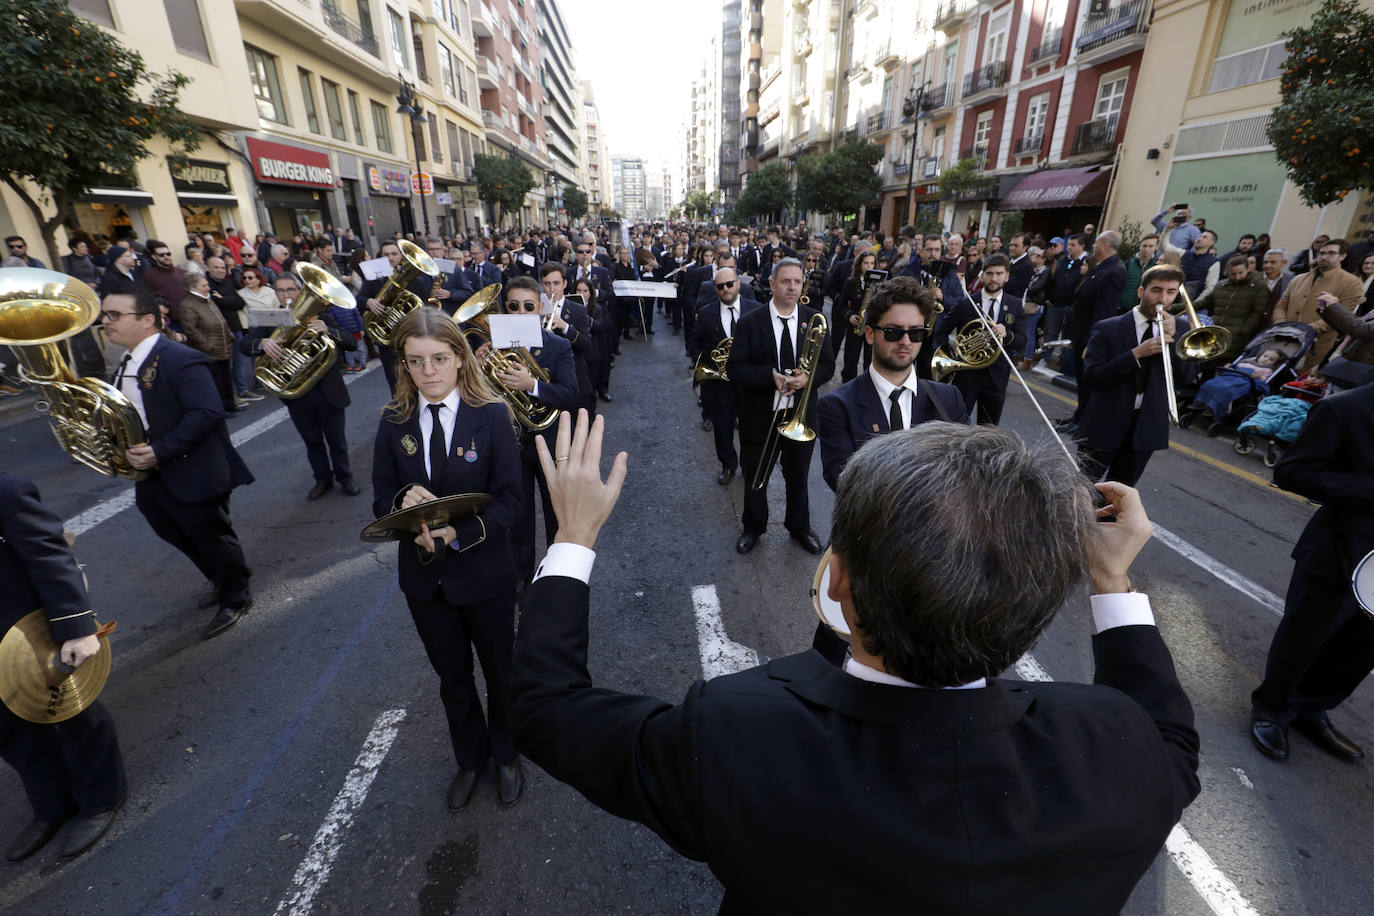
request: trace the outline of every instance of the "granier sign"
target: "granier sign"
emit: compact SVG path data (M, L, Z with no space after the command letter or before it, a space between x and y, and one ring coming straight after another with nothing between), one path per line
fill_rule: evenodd
M335 183L328 154L281 143L248 137L247 144L255 174L260 181L281 185L317 188L333 188Z

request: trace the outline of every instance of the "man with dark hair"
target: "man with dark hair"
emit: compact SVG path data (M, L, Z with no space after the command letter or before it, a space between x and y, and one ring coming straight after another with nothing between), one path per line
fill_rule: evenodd
M804 279L803 265L795 259L787 258L776 264L772 278L773 298L769 306L741 316L735 331L726 374L738 386L741 456L746 480L741 533L735 548L741 555L751 552L768 526L767 480L773 472L774 460L781 465L786 485L785 525L792 537L810 552L820 554L822 547L810 524L807 480L815 441L801 442L770 434L783 418L796 410L798 396L809 382L816 392L834 375L835 363L828 332L822 340L810 375L795 371L806 349L808 326L820 309L798 305ZM805 407L804 422L814 430L816 423L816 397L813 393ZM766 455L764 445L771 437L775 442L776 459Z
M1080 383L1091 386L1092 396L1081 409L1079 424L1094 476L1135 486L1154 451L1168 448L1170 422L1163 370L1163 358L1172 358L1175 377L1182 377L1186 365L1177 355L1172 342L1187 329L1187 318L1176 318L1168 313L1185 279L1181 269L1162 263L1146 272L1141 280L1139 305L1130 312L1100 321L1091 332Z
M1186 277L1185 287L1192 298L1197 299L1205 289L1208 273L1213 265L1219 261L1216 252L1216 234L1210 230L1203 230L1196 239L1193 246L1183 253L1180 266Z
M760 302L742 296L738 272L732 266L718 270L714 282L715 298L701 306L693 331L687 342L687 354L694 364L703 353L710 354L731 339L740 318L760 308ZM701 382L701 399L704 425L713 429L715 449L721 468L717 483L726 486L734 477L738 467L738 459L734 444L738 408L736 388L731 381L709 379Z
M1116 484L1099 485L1115 521L1097 524L1085 480L1056 446L1031 446L1009 430L938 423L874 438L855 454L841 477L835 500L828 590L851 632L852 656L840 668L811 651L691 687L679 705L595 686L586 666L593 544L613 508L626 475L626 455L617 455L606 484L599 473L604 424L580 419L575 440L565 416L554 449L541 452L564 532L524 595L513 669L511 735L530 760L610 813L644 823L683 856L707 862L726 890L721 912L875 912L915 908L930 912L1119 913L1198 790L1198 741L1191 710L1144 594L1132 593L1128 568L1152 532L1136 491ZM1092 587L1094 685L1036 683L996 677L1032 647L1087 569Z
M1126 274L1118 311L1124 313L1135 307L1139 301L1137 292L1143 273L1159 261L1159 235L1150 233L1140 240L1137 251L1126 265Z
M382 315L386 307L376 297L389 280L390 276L380 276L373 279L365 279L354 296L359 313L365 315L364 309L374 315ZM391 346L376 346L389 389L394 393L396 377L396 354ZM399 245L393 240L385 240L380 247L380 255L386 258L393 273L401 268L403 257ZM406 288L423 302L427 301L433 286L433 278L418 273Z
M230 442L224 413L206 355L163 336L159 304L145 291L111 293L103 300L101 314L108 341L127 349L112 383L128 397L144 421L149 442L129 449L126 456L134 467L151 473L135 484L135 503L156 535L183 553L214 586L214 595L200 604L219 608L201 635L208 639L234 626L251 605L250 572L229 516L229 496L233 489L255 479Z
M432 298L438 302L440 308L451 317L467 298L475 292L462 266L456 262L453 269L447 276L441 276L439 285L433 287ZM445 258L447 249L442 239L431 236L425 240L425 252L434 260Z
M185 294L185 286L181 277L183 272L173 267L171 249L166 243L155 239L149 239L147 245L148 259L138 277L147 290L168 307L172 326L179 331L179 305Z
M596 403L596 394L592 380L599 361L599 349L591 329L591 320L585 305L577 301L568 301L565 295L567 282L565 266L555 261L547 261L540 267L540 281L544 299L550 309L549 322L554 333L568 341L572 348L578 384L578 405L594 416Z
M1213 324L1230 332L1230 344L1224 352L1208 363L1214 367L1228 364L1238 357L1263 325L1267 309L1268 287L1259 271L1250 272L1245 254L1236 254L1225 262L1225 278L1195 301L1195 308L1210 313ZM1181 302L1176 302L1173 311L1178 312L1184 308Z
M1310 351L1303 365L1303 369L1311 369L1321 362L1337 342L1337 334L1321 316L1323 294L1331 294L1345 308L1354 311L1363 299L1363 288L1359 278L1342 270L1340 264L1348 249L1344 239L1331 239L1320 244L1312 269L1296 277L1283 294L1273 312L1272 322L1295 321L1306 323L1319 333L1316 344Z
M1023 299L1034 272L1034 267L1027 252L1032 244L1028 233L1018 232L1012 236L1008 244L1007 256L1009 260L1008 277L1005 288L1008 295Z
M994 254L984 257L981 288L971 299L963 297L948 309L935 331L932 348L954 354L950 339L972 323L981 337L986 341L986 328L978 319L979 312L984 315L1007 354L1022 353L1026 340L1019 327L1024 316L1022 300L1004 292L1009 260L1004 254ZM960 370L954 373L951 384L960 392L968 417L976 410L979 424L998 425L1003 410L1011 367L1006 354L1000 354L986 367Z
M1225 265L1229 263L1234 256L1243 256L1252 253L1258 237L1251 233L1246 233L1240 237L1235 248L1225 254L1220 256L1219 260L1225 270Z
M1070 336L1072 325L1071 313L1076 292L1083 279L1082 266L1086 251L1083 236L1074 234L1064 241L1064 251L1055 264L1046 309L1046 341L1060 340ZM1078 355L1071 346L1062 352L1060 366L1062 371L1070 375L1076 375Z
M5 238L8 256L21 258L29 268L45 268L46 264L42 261L29 255L26 241L22 236L14 235Z

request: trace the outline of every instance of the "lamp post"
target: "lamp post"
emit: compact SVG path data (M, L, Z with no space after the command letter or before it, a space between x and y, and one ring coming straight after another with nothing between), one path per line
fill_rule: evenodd
M903 117L911 121L912 140L908 166L908 178L906 192L906 215L903 225L912 225L914 217L913 192L916 147L919 135L919 120L928 114L929 104L926 95L931 84L928 80L918 87L913 86L912 92L904 102L902 108Z
M422 126L426 121L426 117L415 95L414 88L405 77L401 75L401 89L396 98L398 103L397 113L408 115L411 121L413 146L415 151L416 171L416 181L419 185L418 195L420 199L423 218L425 236L430 235L430 224L426 198L423 185L423 173L420 156L420 147Z

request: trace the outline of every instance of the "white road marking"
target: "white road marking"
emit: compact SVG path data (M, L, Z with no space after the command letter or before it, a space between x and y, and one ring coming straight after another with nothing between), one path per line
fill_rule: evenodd
M1284 603L1281 598L1165 529L1154 524L1154 538L1226 584L1282 616Z
M708 680L724 675L748 669L759 664L759 656L755 651L728 638L723 624L718 596L714 585L693 586L692 593L703 677Z
M361 807L377 774L397 735L399 724L406 716L406 709L391 709L379 715L342 787L315 836L311 846L293 877L294 892L279 902L275 913L293 916L306 916L311 910L316 896L328 880L333 863L340 851L345 833L352 823L355 814Z
M66 521L63 527L77 536L84 534L133 506L135 502L135 491L130 483L126 488L113 497L96 505ZM231 434L232 444L237 448L267 432L288 418L287 409L283 406ZM366 367L363 372L352 374L345 378L345 383L350 384L374 371L381 365L377 362Z

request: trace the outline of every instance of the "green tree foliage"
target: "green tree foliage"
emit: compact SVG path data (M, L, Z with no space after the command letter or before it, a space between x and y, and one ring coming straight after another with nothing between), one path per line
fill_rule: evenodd
M1325 0L1309 24L1286 33L1288 57L1281 77L1280 100L1268 125L1268 137L1305 202L1313 206L1323 206L1346 197L1351 190L1374 188L1374 79L1374 16L1354 0Z
M479 198L494 208L493 223L499 224L502 213L518 212L523 205L527 193L536 187L536 180L523 163L516 159L500 156L479 154L474 157L474 174Z
M982 171L983 160L976 158L965 158L945 169L939 180L940 194L944 200L956 200L962 195L984 190L996 185L996 179Z
M160 134L173 143L172 164L179 167L200 140L196 124L178 109L178 95L191 79L173 70L161 75L149 73L141 56L104 31L73 14L64 0L8 0L0 24L0 60L5 61L5 76L0 82L0 176L16 193L36 218L52 265L60 260L54 231L70 214L73 201L91 188L115 181L136 185L136 163L150 155L146 143ZM31 194L33 184L43 190Z
M602 208L601 215L601 219L606 222L617 221L621 220L623 218L621 213L617 210L613 208Z
M588 212L588 198L585 192L576 187L569 187L563 191L564 206L571 220L580 220Z
M874 168L883 158L883 148L867 140L853 139L829 152L804 157L797 163L797 183L796 198L799 209L841 214L854 212L878 198L883 180Z
M1117 254L1123 262L1128 262L1137 254L1142 239L1146 233L1143 223L1128 216L1124 216L1120 221L1117 227L1122 236L1122 242Z
M712 194L704 190L695 190L689 193L683 205L684 211L694 219L700 219L709 215L712 211L715 202Z
M749 180L734 209L737 218L744 219L761 217L776 221L780 219L782 211L787 208L793 198L790 171L786 163L779 161L772 161L763 165L749 176Z

